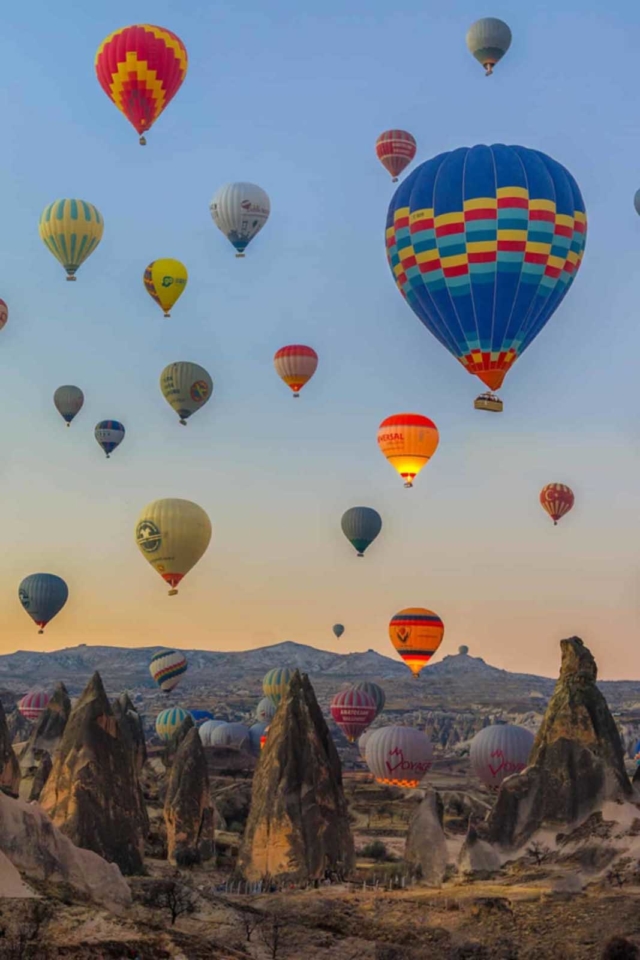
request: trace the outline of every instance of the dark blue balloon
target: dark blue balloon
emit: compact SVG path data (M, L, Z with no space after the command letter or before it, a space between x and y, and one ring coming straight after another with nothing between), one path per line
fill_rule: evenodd
M40 628L39 633L43 633L45 625L58 614L65 604L68 598L68 587L64 580L55 575L47 573L37 573L28 576L20 583L18 594L22 606Z

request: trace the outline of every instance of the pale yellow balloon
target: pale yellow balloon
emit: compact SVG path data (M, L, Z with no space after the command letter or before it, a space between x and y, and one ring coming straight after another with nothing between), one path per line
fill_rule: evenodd
M210 519L203 509L191 501L180 499L161 499L148 504L142 511L136 524L135 533L137 545L145 558L171 587L170 596L177 594L177 585L203 556L211 540L212 530Z
M180 424L185 425L188 418L208 402L213 392L213 383L209 374L204 368L197 364L185 361L171 363L162 372L160 376L160 388L165 398L178 415Z

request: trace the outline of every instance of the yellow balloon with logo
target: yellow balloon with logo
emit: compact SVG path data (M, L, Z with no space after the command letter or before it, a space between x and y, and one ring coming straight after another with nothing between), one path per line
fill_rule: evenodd
M165 317L170 317L170 311L184 291L188 280L188 273L184 264L177 260L169 258L163 258L151 262L145 270L143 280L146 290L153 299L162 309Z
M170 585L169 596L178 594L177 586L202 557L208 547L212 533L211 522L206 512L199 506L191 501L180 499L162 499L151 502L142 511L135 526L135 539L141 553L163 579Z

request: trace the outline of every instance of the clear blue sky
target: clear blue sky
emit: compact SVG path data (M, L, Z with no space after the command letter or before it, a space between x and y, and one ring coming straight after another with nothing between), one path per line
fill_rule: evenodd
M436 610L447 624L443 655L463 643L498 666L553 674L557 670L559 638L577 632L592 647L604 676L638 676L638 526L640 466L637 374L640 225L631 201L640 181L637 44L640 10L636 4L542 0L533 7L517 2L383 2L261 3L46 3L16 4L3 26L0 295L10 304L10 322L0 336L5 404L0 482L4 491L0 646L4 650L96 642L239 648L286 638L338 649L387 649L386 623L398 608L420 604ZM414 132L421 161L445 149L482 142L517 143L547 151L574 173L588 206L589 234L582 270L558 313L506 379L502 417L472 410L479 385L433 340L398 295L384 257L384 221L393 185L373 153L378 132L395 125ZM94 79L94 51L108 32L133 21L163 25L182 37L191 58L186 82L141 149L135 133ZM163 495L193 499L208 511L215 529L211 548L173 601L134 547L132 530L141 506ZM36 222L44 205L64 195L95 203L105 218L104 240L71 285L39 239ZM440 449L411 492L406 490L376 449L376 426L386 416L406 409L432 416L441 431ZM270 194L273 216L241 262L210 220L208 201L221 183L246 178ZM215 379L214 399L184 430L160 395L157 377L168 361L200 361ZM71 601L41 639L17 602L17 585L24 575L41 569L61 574L70 583ZM512 49L489 80L465 48L469 23L485 14L504 18L513 29ZM140 275L150 259L175 256L189 266L189 287L168 321L145 293ZM320 354L319 371L295 404L272 368L274 350L291 341L311 344ZM364 561L357 561L338 529L343 509L361 503L378 508L386 526ZM573 513L555 530L536 500L547 481L566 481L578 496ZM55 387L76 382L86 393L86 407L68 431L50 403ZM122 419L128 436L108 463L93 440L93 426L102 418ZM336 620L348 627L340 643L329 632Z

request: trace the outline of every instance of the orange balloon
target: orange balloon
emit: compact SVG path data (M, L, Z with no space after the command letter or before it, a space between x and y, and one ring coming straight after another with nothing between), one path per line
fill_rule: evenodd
M398 612L391 620L389 624L389 636L392 644L416 678L440 646L444 635L444 625L440 617L435 613L425 608L407 608Z
M550 483L543 488L540 494L540 503L556 525L561 518L572 509L575 499L573 492L568 486L560 483Z
M439 441L439 435L436 425L428 418L419 414L403 413L386 418L379 426L377 439L380 450L405 481L405 487L409 488L413 486L413 480L429 460L437 448Z

